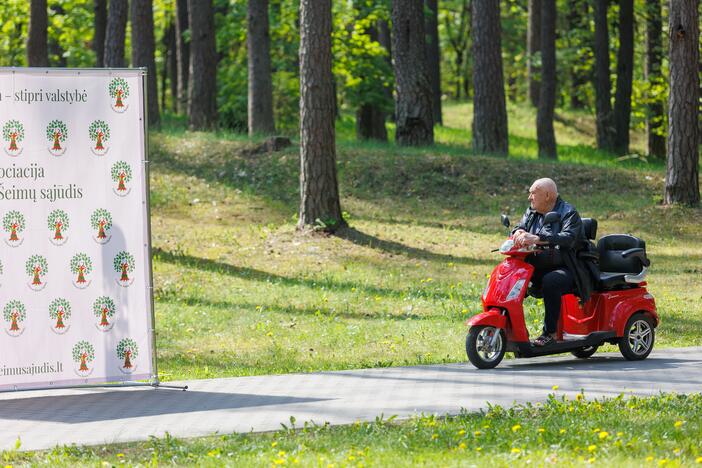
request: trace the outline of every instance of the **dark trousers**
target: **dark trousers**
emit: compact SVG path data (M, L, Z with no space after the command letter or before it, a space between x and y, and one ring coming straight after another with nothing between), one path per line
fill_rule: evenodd
M574 279L572 273L566 268L560 268L555 270L545 271L535 270L532 279L533 288L542 291L545 306L544 333L552 334L556 332L558 321L560 315L561 297L566 294L573 292L574 284Z

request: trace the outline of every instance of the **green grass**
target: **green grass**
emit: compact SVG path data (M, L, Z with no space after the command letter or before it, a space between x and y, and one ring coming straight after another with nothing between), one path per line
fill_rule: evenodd
M637 397L587 400L581 393L574 398L552 394L546 402L506 409L496 406L483 413L464 413L451 417L419 416L398 423L391 417L378 417L375 421L335 427L291 422L275 433L225 435L187 440L170 437L153 438L146 442L92 447L62 447L49 451L23 453L14 451L2 452L4 463L61 466L88 465L111 465L254 466L296 465L321 467L368 466L494 466L502 467L531 465L584 466L689 466L702 463L702 447L698 444L702 433L702 394L684 395L667 394L646 398Z
M698 282L702 257L699 230L702 218L700 209L660 207L664 170L661 164L636 158L622 161L590 148L592 121L587 116L566 114L563 118L574 126L556 125L562 162L537 161L532 109L510 106L511 156L504 158L474 155L469 148L470 107L461 104L446 106L444 127L437 128L437 146L425 148L398 148L394 144L360 143L353 140L353 122L346 117L338 123L338 162L342 207L352 228L333 237L297 233L299 149L295 146L274 154L248 155L244 151L255 144L239 134L189 133L176 121L152 136L152 213L159 370L165 380L464 361L465 320L480 309L480 296L490 271L502 258L490 251L505 237L497 216L503 211L516 220L526 207L526 190L535 178L548 175L557 181L563 197L577 206L582 215L598 218L600 235L624 231L645 238L653 265L648 286L656 298L662 320L657 346L702 345L702 285ZM535 301L527 301L527 316L532 333L540 327L543 307Z

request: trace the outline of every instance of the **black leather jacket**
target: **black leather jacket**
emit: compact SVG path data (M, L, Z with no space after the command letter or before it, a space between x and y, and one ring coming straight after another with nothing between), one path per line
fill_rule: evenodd
M522 229L533 234L538 234L540 239L547 242L559 251L560 255L553 256L554 267L561 263L563 267L568 268L574 277L575 291L583 303L589 299L594 285L594 280L591 267L586 264L586 260L579 258L578 253L588 248L589 244L586 237L580 216L573 206L558 197L553 210L560 215L561 221L542 226L544 216L529 208L512 232Z

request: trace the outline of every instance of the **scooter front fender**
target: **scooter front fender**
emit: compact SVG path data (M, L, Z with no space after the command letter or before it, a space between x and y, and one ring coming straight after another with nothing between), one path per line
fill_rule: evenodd
M481 313L473 317L466 322L466 325L470 327L477 326L488 326L495 327L499 329L506 329L507 323L507 318L499 309L491 309L486 312Z

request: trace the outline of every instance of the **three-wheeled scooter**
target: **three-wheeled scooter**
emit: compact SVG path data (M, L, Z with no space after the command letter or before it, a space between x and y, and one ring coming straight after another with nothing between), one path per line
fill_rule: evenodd
M524 358L570 352L578 358L590 358L603 343L618 344L621 353L627 360L641 360L646 358L653 349L656 329L659 323L653 296L647 291L645 279L650 262L647 258L644 241L631 235L614 234L603 236L597 244L600 274L593 293L583 305L573 293L562 296L556 341L543 347L537 347L530 342L524 316L523 301L529 289L534 268L526 259L540 249L557 248L549 245L532 246L528 248L516 248L510 235L498 250L506 257L492 272L482 297L483 312L468 320L469 330L466 341L466 352L471 363L480 369L494 368L501 362L506 352L513 352L516 358ZM596 239L597 221L585 217L582 221L587 240ZM545 214L544 225L560 221L559 213L552 212ZM509 229L509 219L503 215L502 222Z

